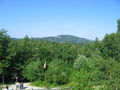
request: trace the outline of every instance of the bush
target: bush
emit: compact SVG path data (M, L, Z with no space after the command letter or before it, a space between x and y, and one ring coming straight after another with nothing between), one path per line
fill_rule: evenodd
M71 82L70 86L72 89L73 90L91 90L92 89L90 81L90 76L91 76L89 72L88 71L84 69L80 69L79 71L74 71L71 76L70 79L70 80L72 83Z
M82 68L87 67L88 58L87 58L83 55L78 55L78 58L75 60L74 65L74 69L76 70L80 70Z
M34 86L43 87L48 87L46 88L51 87L56 87L56 85L55 84L51 84L44 81L34 81L33 83L32 81L30 85Z
M75 71L71 76L71 81L73 84L74 87L75 85L75 90L78 90L79 88L83 90L87 87L91 87L97 89L95 88L103 89L101 88L108 90L109 88L109 90L113 89L112 90L117 88L118 90L120 87L120 70L119 66L120 68L120 63L117 61L110 59L110 58L106 60L101 57L102 56L96 55L94 55L92 56L88 58L87 58L84 56L79 56L76 60L74 64L74 67Z
M58 85L69 83L68 82L71 71L71 68L66 66L68 65L64 62L60 60L53 60L50 64L47 72L46 73L46 81L49 83L59 84Z
M23 72L23 76L29 80L32 81L39 80L43 80L44 78L44 74L43 63L39 60L35 61L33 61L29 63L29 64L24 67Z

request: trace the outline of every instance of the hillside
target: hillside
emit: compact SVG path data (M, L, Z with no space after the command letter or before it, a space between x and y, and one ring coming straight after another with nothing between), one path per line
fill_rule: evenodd
M54 42L58 42L62 43L67 42L77 44L82 44L92 42L94 41L87 39L74 36L70 35L59 35L55 37L48 37L38 38L34 38L32 39L38 40L42 40Z

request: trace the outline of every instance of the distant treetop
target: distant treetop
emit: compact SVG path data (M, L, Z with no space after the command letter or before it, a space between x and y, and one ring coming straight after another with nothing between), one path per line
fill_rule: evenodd
M118 24L118 30L120 33L120 20L119 18L117 22Z
M118 22L119 25L120 23L120 19L119 18L117 22Z

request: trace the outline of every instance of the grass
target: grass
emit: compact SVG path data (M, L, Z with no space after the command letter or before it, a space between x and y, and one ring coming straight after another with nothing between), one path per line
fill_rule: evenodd
M52 88L56 88L54 87L59 88L64 88L68 86L67 84L63 85L53 84L42 81L33 81L35 82L31 82L30 85L33 86L41 87L45 88L43 87Z
M3 83L2 85L0 82L0 90L2 90Z
M74 90L78 90L76 89L76 85L79 85L75 82L71 82L67 84L61 85L48 83L43 81L33 81L35 82L31 82L30 85L33 86L41 87L46 88L44 87L49 88L60 88L60 90L65 90L67 88L68 89L73 88ZM101 90L99 89L105 87L102 85L95 85L97 86L92 86L92 89L95 90ZM89 88L85 90L91 90Z
M57 85L47 83L43 81L33 81L35 82L31 82L30 85L32 86L45 87L55 87Z

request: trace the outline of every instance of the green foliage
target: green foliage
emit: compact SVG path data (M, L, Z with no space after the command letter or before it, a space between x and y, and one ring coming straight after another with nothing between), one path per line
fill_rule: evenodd
M87 66L88 58L87 58L83 55L79 55L78 57L74 62L74 67L76 70L80 70L82 68Z
M7 57L8 53L7 51L9 47L10 39L10 37L9 37L4 29L1 29L0 32L0 75L4 75L8 73L6 73L6 69L9 65L9 62Z
M9 73L13 73L17 75L19 77L21 77L22 70L26 63L30 61L27 61L31 59L32 51L32 47L33 47L31 42L31 38L30 40L27 36L22 40L12 40L10 44L9 45L8 54L8 58L10 62L10 64Z
M44 74L43 63L39 60L35 61L30 62L28 65L26 65L23 71L23 76L29 80L31 81L38 80L43 80L44 76Z
M110 57L118 61L120 61L120 52L119 54L120 48L120 40L119 36L120 38L120 33L113 33L110 35L106 35L106 36L103 41L103 47L101 49L103 50L101 50L103 54L103 57L108 58Z
M70 86L72 89L73 90L91 90L92 88L90 84L91 84L90 81L90 72L89 72L86 70L82 68L83 69L81 69L78 71L75 70L72 74L70 78L71 83L72 82Z
M31 83L32 86L45 87L49 88L47 87L51 88L49 87L54 87L59 86L53 83L49 83L44 81L35 81Z
M118 32L120 32L120 19L117 21L118 25Z
M35 40L41 40L53 42L65 43L68 42L66 43L77 44L83 44L92 42L94 41L83 38L80 38L75 36L69 35L59 35L56 37L51 37L37 38L32 38Z
M119 66L120 68L120 63L114 60L109 58L108 60L103 59L101 56L97 55L92 55L92 56L88 58L84 57L86 56L80 55L79 56L76 60L74 64L74 69L75 69L73 73L70 78L72 83L70 86L72 87L75 86L75 90L78 90L79 88L83 90L86 89L84 90L89 90L89 88L94 88L94 89L98 88L100 89L104 88L109 89L107 88L111 89L115 89L115 88L119 89L119 79L120 71ZM81 85L82 83L83 87Z
M22 39L11 40L11 39L7 34L5 30L0 30L0 81L2 75L5 75L6 80L8 80L16 74L19 78L23 78L28 80L29 81L34 81L32 85L43 86L52 86L67 85L64 87L67 87L73 90L119 90L120 88L120 37L119 28L120 20L118 20L118 31L119 32L104 36L106 37L101 41L99 41L97 37L95 41L96 42L80 45L76 44L64 43L60 43L44 41L37 40L30 38L26 36ZM43 66L46 60L48 67L45 71L43 67ZM69 41L70 37L62 36L63 37L65 37ZM74 37L73 42L77 41ZM60 35L59 38L61 38L61 37Z
M46 73L46 80L48 83L52 83L57 84L59 85L68 83L69 77L71 70L70 72L70 67L67 67L67 64L64 62L60 60L53 60L50 64L47 72Z

